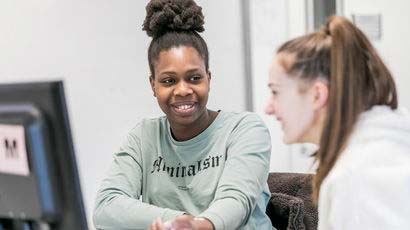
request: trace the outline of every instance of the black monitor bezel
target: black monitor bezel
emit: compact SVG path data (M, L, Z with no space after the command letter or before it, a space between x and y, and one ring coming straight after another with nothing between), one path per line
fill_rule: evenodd
M50 169L53 175L51 180L53 191L60 194L55 194L57 213L51 213L43 212L40 221L50 222L52 229L70 230L73 229L87 229L87 224L76 161L72 139L64 90L63 81L48 81L46 82L14 83L4 84L0 84L0 104L31 105L39 111L44 121L45 140L48 140L46 144L48 153L47 160L51 162ZM33 176L39 176L35 172ZM23 217L15 217L20 219Z

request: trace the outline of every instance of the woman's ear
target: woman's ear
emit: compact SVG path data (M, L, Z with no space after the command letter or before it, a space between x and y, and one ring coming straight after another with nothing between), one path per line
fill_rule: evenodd
M329 94L329 90L328 86L325 82L318 80L320 81L316 81L313 86L314 94L314 102L313 100L314 109L319 110L327 106Z
M150 83L152 91L153 91L153 96L156 97L155 85L155 81L152 75L149 77L149 79Z
M208 69L207 73L208 77L208 85L209 83L208 93L210 91L211 77L212 79L211 74L211 73Z

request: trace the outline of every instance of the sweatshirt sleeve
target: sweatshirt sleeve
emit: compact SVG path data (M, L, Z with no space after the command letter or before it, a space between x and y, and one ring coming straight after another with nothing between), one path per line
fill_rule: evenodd
M164 221L171 219L183 214L183 212L159 207L142 202L140 199L142 188L142 170L140 146L140 139L131 132L126 139L119 152L115 153L113 162L107 176L103 181L97 194L93 216L94 225L98 229L147 229L150 224L152 224L153 220L159 217Z
M237 229L246 224L262 193L264 187L267 182L269 170L271 145L269 132L264 124L256 114L252 114L244 117L237 125L233 131L230 138L227 149L227 161L219 182L214 199L210 206L202 213L197 216L204 217L211 220L217 230L230 229Z

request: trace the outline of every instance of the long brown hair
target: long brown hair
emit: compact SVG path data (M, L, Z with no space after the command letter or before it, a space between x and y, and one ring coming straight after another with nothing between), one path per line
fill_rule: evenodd
M332 168L344 148L360 114L375 105L386 105L393 109L397 109L397 95L394 81L390 72L377 53L375 49L363 33L347 19L337 16L331 16L324 27L320 31L299 37L284 43L278 50L279 56L290 57L280 60L286 71L291 75L306 80L315 80L320 77L327 79L329 90L327 113L320 140L318 151L314 154L318 167L313 182L313 197L316 204L317 204L321 184Z

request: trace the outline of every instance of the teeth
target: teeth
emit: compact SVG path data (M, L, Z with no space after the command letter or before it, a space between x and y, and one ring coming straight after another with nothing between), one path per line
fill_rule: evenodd
M185 110L189 109L193 107L193 105L181 105L177 107L179 108L177 109Z

